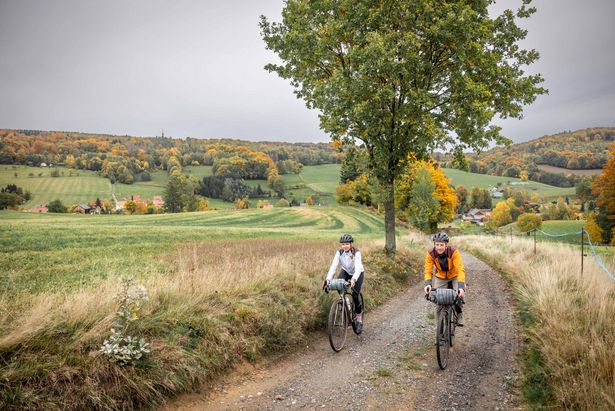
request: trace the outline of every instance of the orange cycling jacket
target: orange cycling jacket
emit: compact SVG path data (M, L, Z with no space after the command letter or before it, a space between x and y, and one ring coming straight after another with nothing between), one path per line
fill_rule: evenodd
M460 253L459 251L452 247L447 246L445 252L447 256L449 270L445 272L442 269L438 260L436 252L434 248L427 252L425 258L425 268L424 275L425 285L431 285L432 283L433 268L436 267L436 277L446 280L447 279L457 279L459 288L464 289L465 287L465 271Z

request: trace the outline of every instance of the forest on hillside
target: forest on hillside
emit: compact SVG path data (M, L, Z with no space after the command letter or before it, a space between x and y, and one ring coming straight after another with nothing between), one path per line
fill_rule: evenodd
M139 179L147 181L150 171L167 170L170 175L173 170L192 165L212 165L216 176L252 179L268 178L272 174L283 174L298 173L304 165L339 163L344 154L329 143L253 142L228 139L213 139L117 136L67 132L27 130L0 130L0 164L16 164L32 166L59 164L72 168L96 171L114 181L129 184Z
M581 130L564 132L545 136L524 143L514 144L508 147L497 147L482 153L466 155L466 163L462 165L456 164L447 155L439 158L448 167L462 168L469 172L527 179L561 187L571 187L577 184L582 177L573 173L553 173L538 169L540 165L548 165L572 170L577 169L602 169L610 158L609 147L615 140L615 128L589 128Z

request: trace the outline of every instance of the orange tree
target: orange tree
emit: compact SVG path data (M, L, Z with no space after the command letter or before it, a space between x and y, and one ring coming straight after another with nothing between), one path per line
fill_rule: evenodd
M599 209L599 213L596 217L596 221L600 226L603 232L605 242L609 242L613 237L612 228L615 224L615 143L613 143L609 151L612 156L603 169L603 172L591 183L592 192L597 198L596 203Z

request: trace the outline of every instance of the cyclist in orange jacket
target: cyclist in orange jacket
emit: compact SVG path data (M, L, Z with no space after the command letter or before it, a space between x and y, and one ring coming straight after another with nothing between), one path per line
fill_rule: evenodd
M448 245L449 237L445 232L438 232L432 238L435 247L428 251L425 257L425 266L424 277L425 285L424 290L427 295L431 290L442 287L449 288L456 290L462 302L465 295L465 271L460 252L454 248ZM458 326L463 326L463 318L461 308L461 303L457 303L456 310L458 312L457 323ZM442 307L438 306L437 313L439 321L440 312ZM433 275L435 267L435 276Z

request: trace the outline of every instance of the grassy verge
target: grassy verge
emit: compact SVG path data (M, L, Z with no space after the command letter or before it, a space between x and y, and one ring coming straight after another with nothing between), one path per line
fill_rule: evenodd
M222 212L171 216L140 216L118 219L85 220L76 216L37 216L4 214L0 225L10 228L10 235L0 237L6 251L1 257L10 269L5 278L10 286L0 289L0 409L132 409L160 404L166 397L189 391L199 384L215 378L241 361L257 361L264 356L293 349L303 342L310 331L323 327L332 297L322 293L319 286L337 246L330 238L344 228L353 227L366 238L373 238L381 223L370 218L354 209L329 209L319 218L319 211L305 210L278 212L275 222L264 212L239 213L232 218ZM116 305L113 298L120 290L119 274L134 275L147 289L150 296L133 333L151 343L151 354L134 366L116 366L98 353L103 340L109 336ZM364 288L368 310L382 303L419 272L419 257L423 250L401 249L393 261L380 253L375 241L367 239L358 244L364 254L367 276ZM84 263L90 268L71 276ZM296 226L306 212L303 227Z
M473 236L459 238L460 246L475 254L497 268L514 287L523 334L524 347L522 355L523 373L521 391L530 409L615 409L615 361L611 351L615 343L615 285L592 259L586 260L583 278L580 274L580 259L575 248L565 244L541 244L537 254L533 254L533 241L529 239L506 239Z

